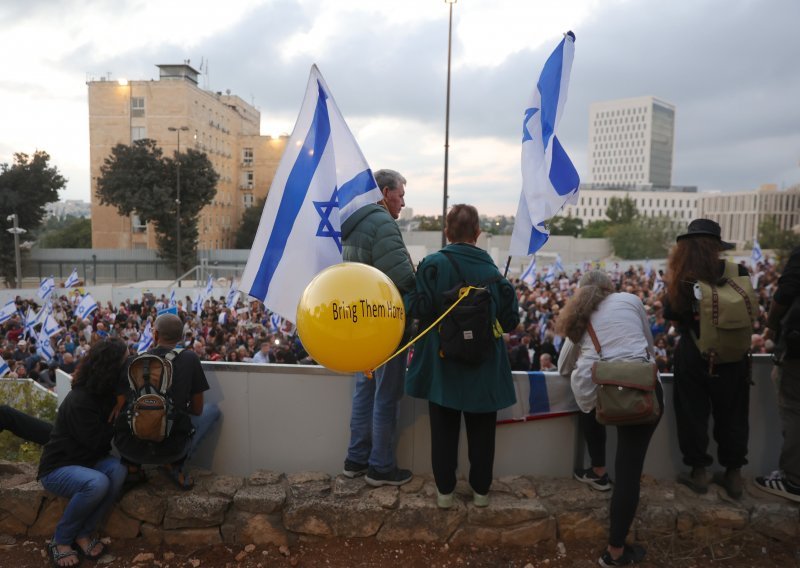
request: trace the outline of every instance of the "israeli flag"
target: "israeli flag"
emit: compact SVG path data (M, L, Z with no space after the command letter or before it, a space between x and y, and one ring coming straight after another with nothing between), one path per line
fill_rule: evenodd
M238 284L236 280L232 280L231 285L226 298L226 307L230 309L234 309L238 301L239 297Z
M0 358L0 377L4 376L10 372L10 368L7 362L1 357Z
M97 304L91 295L92 294L87 293L82 297L80 302L75 310L75 315L80 319L85 319L97 308Z
M659 294L665 290L665 284L659 272L656 272L653 290L653 294Z
M564 267L562 261L560 254L557 254L555 263L554 268L556 274L560 274L566 272Z
M7 321L17 313L16 305L14 300L9 300L0 310L0 324L1 324Z
M207 299L211 297L212 297L213 287L213 280L211 275L209 275L207 281L203 296L203 300Z
M39 332L39 336L43 335L49 338L57 334L61 330L61 326L52 314L48 314L42 325L42 326Z
M151 322L148 320L144 330L138 342L136 347L137 353L142 353L149 350L153 343L154 339L152 333Z
M36 345L36 349L37 353L43 361L48 362L52 360L54 356L54 350L51 343L50 338L44 334L40 332L37 337Z
M173 289L172 288L170 295L168 305L170 307L177 307L177 303L175 290Z
M37 315L31 306L29 306L25 317L23 335L27 337L32 335L34 331L34 327L37 322Z
M65 282L64 287L67 288L74 286L78 284L79 280L77 268L73 268L73 270Z
M568 32L547 60L525 111L522 128L522 190L514 225L509 254L518 256L533 254L545 244L549 237L545 222L554 216L568 203L576 204L580 180L577 172L555 134L566 102L571 68L574 55L574 33Z
M555 266L556 265L552 264L549 267L547 272L544 278L544 282L549 284L553 283L556 277Z
M648 279L648 281L652 274L652 262L648 259L647 258L645 265L645 275Z
M38 297L44 301L47 301L54 290L55 286L54 278L52 276L48 278L44 278L41 282L37 293Z
M751 256L751 262L753 266L762 261L764 257L763 253L757 239L758 238L754 238L752 251Z
M520 280L530 286L534 285L536 281L536 259L535 254L530 263L526 269L523 273Z
M592 270L592 263L589 261L584 261L582 267L582 273L586 273Z
M276 333L280 331L281 326L283 318L277 313L270 314L270 330L272 333Z
M261 301L271 310L292 321L296 319L297 304L306 286L322 269L342 261L341 223L362 206L380 201L382 197L369 167L317 67L312 66L305 96L296 125L276 172L240 285L240 290Z
M193 312L200 314L202 311L204 300L201 292L198 292L193 303Z

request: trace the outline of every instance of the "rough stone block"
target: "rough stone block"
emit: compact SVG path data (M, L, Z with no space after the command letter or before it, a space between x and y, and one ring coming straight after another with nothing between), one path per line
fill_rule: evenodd
M159 546L163 541L163 531L160 526L156 526L148 523L142 523L140 530L143 539L152 546Z
M559 539L565 542L576 541L601 541L607 538L608 522L607 511L572 511L566 510L556 516L558 528Z
M289 546L288 534L283 525L280 515L251 514L239 511L232 511L226 518L221 530L223 541L228 544L243 544Z
M359 494L366 486L363 478L350 478L343 476L337 476L333 483L332 493L334 497L341 498L350 498L358 496Z
M290 485L303 484L310 482L329 482L331 478L329 474L322 472L297 472L287 475L287 479Z
M29 526L33 525L37 518L42 502L48 494L38 481L29 481L20 485L16 485L5 487L0 487L0 510L4 510L12 515L23 523Z
M222 497L193 494L183 496L173 497L168 500L166 512L163 523L163 528L167 530L189 528L212 527L220 525L224 519L225 513L232 500Z
M28 532L28 536L52 536L55 530L56 525L60 519L67 504L67 500L62 498L51 498L46 501L38 517L35 522L30 528Z
M516 527L509 527L504 529L501 534L501 544L508 546L518 546L522 547L529 546L542 542L555 541L557 537L557 526L555 518L551 517L541 519L529 522Z
M291 485L290 484L289 491L293 499L297 499L301 500L309 498L314 498L328 496L331 492L331 481L313 480L305 482Z
M539 500L531 499L519 499L509 494L491 492L489 507L475 507L471 504L467 507L469 523L473 525L494 527L509 526L549 516L548 511Z
M384 486L372 490L367 493L366 498L372 501L385 509L392 509L396 508L399 500L399 492L397 487L389 486Z
M259 485L244 487L238 490L233 498L234 507L239 510L255 513L269 514L281 509L286 499L286 491L282 485Z
M121 511L119 507L115 507L112 511L102 530L104 534L112 538L129 539L137 537L140 530L141 521L130 517Z
M763 502L755 504L752 510L750 520L752 529L764 535L785 542L796 542L800 536L800 523L798 523L798 506L782 500L784 502Z
M167 509L167 498L157 495L148 485L137 487L126 493L120 502L120 506L125 513L131 517L154 525L160 525L163 519Z
M203 479L198 485L200 489L205 491L210 494L229 498L233 498L237 491L244 486L244 478L225 475L220 475Z
M338 500L331 497L322 499L315 499L311 498L291 502L283 511L283 524L288 530L306 535L321 536L334 536L351 538L372 536L376 534L384 521L386 510L373 501L365 500Z
M275 484L280 482L283 477L283 473L276 472L269 470L257 470L251 474L248 480L248 485L258 486Z
M25 535L28 529L27 525L9 513L5 512L0 512L0 534Z
M191 528L175 530L167 530L163 531L163 543L169 546L182 546L187 548L209 546L222 543L222 540L218 526L213 528Z
M377 535L378 540L385 541L412 541L443 542L449 539L466 517L465 507L458 500L453 508L448 510L438 509L435 500L421 495L403 495L396 510L389 512L383 525Z

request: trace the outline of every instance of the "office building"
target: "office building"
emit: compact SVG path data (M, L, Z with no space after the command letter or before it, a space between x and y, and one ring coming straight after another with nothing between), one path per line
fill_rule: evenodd
M190 147L206 153L219 177L215 199L200 213L198 248L202 250L232 248L239 223L245 210L266 195L288 138L260 136L260 111L231 92L212 92L198 87L199 72L187 62L174 65L159 65L158 80L111 81L104 77L88 81L90 143L92 242L93 248L116 248L120 249L157 248L154 227L140 221L136 215L125 217L119 215L115 207L101 205L95 194L101 167L115 145L132 143L143 138L154 139L163 150L165 156L172 156L180 144L181 153Z
M592 103L590 107L588 156L590 177L595 184L610 185L622 187L647 186L654 188L667 188L671 186L674 139L675 106L651 96Z

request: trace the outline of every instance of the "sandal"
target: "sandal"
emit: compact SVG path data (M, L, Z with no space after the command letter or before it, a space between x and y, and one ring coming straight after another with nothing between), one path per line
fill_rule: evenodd
M180 469L175 467L165 466L161 466L160 468L171 482L179 489L183 491L191 490L194 486L194 480Z
M89 560L98 560L105 552L105 545L96 537L92 537L85 548L80 545L77 541L73 544L77 551L78 555ZM98 553L92 554L91 553L99 544L100 550Z
M80 563L77 552L73 549L64 552L58 551L58 544L53 540L48 545L49 556L52 564L55 568L70 568L78 566ZM69 565L60 564L61 561L72 556L73 556L79 561Z

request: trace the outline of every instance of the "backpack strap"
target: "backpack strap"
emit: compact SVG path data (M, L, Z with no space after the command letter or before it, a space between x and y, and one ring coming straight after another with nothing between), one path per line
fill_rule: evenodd
M587 326L587 331L589 334L595 349L599 357L602 359L601 347L595 331L590 320Z
M175 347L168 353L164 356L165 360L169 361L171 363L181 352L185 350L185 348L181 347Z

